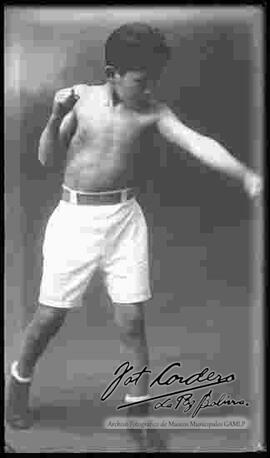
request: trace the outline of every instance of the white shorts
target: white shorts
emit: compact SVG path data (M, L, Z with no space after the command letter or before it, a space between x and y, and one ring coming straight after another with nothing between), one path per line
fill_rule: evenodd
M39 303L55 307L72 308L80 306L82 297L97 267L102 270L106 287L111 300L116 303L135 303L148 300L151 296L149 277L148 242L148 231L144 215L136 199L133 198L124 202L110 205L77 205L61 200L50 217L46 228L43 246L43 270L40 288Z

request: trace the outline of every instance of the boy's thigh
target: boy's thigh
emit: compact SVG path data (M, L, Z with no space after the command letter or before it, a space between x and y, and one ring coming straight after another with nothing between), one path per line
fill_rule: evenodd
M139 204L135 202L132 215L123 227L120 226L118 231L116 231L117 236L112 237L108 244L109 249L105 256L103 263L104 279L110 297L113 303L130 304L138 304L148 300L151 296L149 258L148 231L146 221ZM134 309L141 306L136 305Z
M71 308L80 306L82 297L98 265L100 256L101 246L100 240L103 235L95 231L90 224L85 222L85 217L80 219L78 214L73 214L65 206L60 208L52 216L47 225L43 243L43 257L42 274L40 286L39 303L48 306L63 308Z
M38 304L35 312L35 316L39 319L44 319L44 321L52 319L64 319L69 310L68 308L51 306L38 302Z

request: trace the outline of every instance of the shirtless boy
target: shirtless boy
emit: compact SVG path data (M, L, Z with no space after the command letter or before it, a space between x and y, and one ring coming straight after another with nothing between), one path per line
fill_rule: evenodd
M150 299L147 229L143 213L136 199L136 188L139 182L136 163L145 152L138 148L136 140L147 127L155 124L163 136L205 163L238 179L249 196L256 197L262 189L262 179L233 157L226 149L213 139L195 132L180 121L169 107L154 98L153 89L169 56L169 51L161 32L144 24L135 23L122 26L111 34L105 45L106 83L99 85L79 85L58 91L55 96L50 118L41 136L39 148L39 159L42 164L51 166L62 159L64 163L63 197L50 217L46 229L43 247L43 274L40 287L39 304L32 320L26 329L18 358L11 366L6 414L7 422L15 428L28 428L32 422L29 406L29 391L36 363L63 323L69 309L80 306L82 296L96 268L102 269L107 290L113 304L115 322L119 325L121 349L129 354L129 361L138 371L148 364L148 352L144 323L144 303ZM148 377L145 373L138 384L128 389L125 399L130 402L148 398Z

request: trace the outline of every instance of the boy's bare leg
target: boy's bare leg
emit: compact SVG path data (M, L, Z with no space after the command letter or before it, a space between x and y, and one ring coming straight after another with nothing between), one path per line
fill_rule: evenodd
M64 321L68 309L60 309L46 306L40 304L37 309L33 318L25 330L19 357L18 362L11 375L8 386L7 391L6 418L10 425L17 428L26 428L31 425L31 421L29 409L29 393L31 381L36 363L45 350L50 340L57 333Z
M132 303L130 304L114 304L114 314L115 322L118 326L120 331L120 340L121 352L134 368L132 372L138 372L146 366L149 370L149 355L145 330L144 305L143 303ZM140 397L148 394L149 375L148 373L144 373L136 384L132 383L127 386L128 394L133 397Z
M21 377L31 377L33 373L36 362L43 353L52 337L55 335L62 325L67 313L67 309L63 309L51 307L40 304L37 309L32 320L26 328L18 360L18 371Z
M115 310L115 321L120 329L120 335L121 353L134 368L132 373L141 371L145 367L149 368L149 354L145 330L144 307L142 302L137 304L114 304ZM158 431L143 429L136 429L130 428L128 432L139 447L138 451L165 450L166 447L160 436ZM149 379L149 373L144 373L136 385L132 384L127 385L127 389L130 399L148 395ZM149 404L147 403L130 405L125 411L128 418L133 417L145 417L149 415Z

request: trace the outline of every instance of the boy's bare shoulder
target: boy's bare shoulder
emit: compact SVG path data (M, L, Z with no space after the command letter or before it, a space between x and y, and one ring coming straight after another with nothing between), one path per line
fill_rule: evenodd
M156 96L151 93L148 93L144 100L146 105L146 106L154 112L158 112L162 109L165 104L156 97Z
M88 95L92 94L93 96L96 95L100 94L102 91L103 85L101 84L92 84L80 83L82 84L77 84L72 86L72 89L74 89L75 94L79 96Z
M150 98L148 102L148 108L153 115L158 119L166 113L169 109L168 105L165 103L158 100L154 98Z

